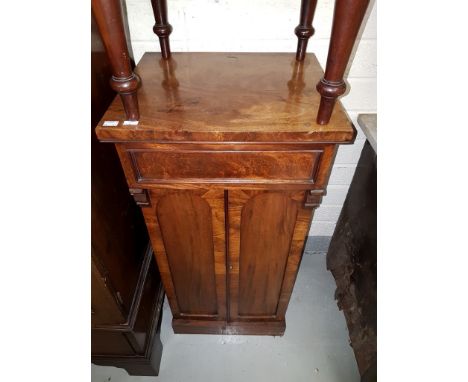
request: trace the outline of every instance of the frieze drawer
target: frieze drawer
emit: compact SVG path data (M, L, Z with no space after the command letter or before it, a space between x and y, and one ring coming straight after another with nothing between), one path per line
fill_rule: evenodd
M274 150L179 150L157 150L145 148L129 148L124 146L121 153L129 164L133 176L132 180L138 183L154 183L158 184L183 182L188 183L287 183L314 184L319 164L323 153L322 149L288 151Z

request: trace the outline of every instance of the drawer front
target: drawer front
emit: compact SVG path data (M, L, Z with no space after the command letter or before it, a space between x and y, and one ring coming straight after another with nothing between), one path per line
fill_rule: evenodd
M155 183L159 184L183 182L194 183L274 183L282 182L314 184L323 149L289 151L267 150L245 150L241 151L217 150L180 150L170 151L141 148L125 148L127 159L131 166L135 181L139 183Z

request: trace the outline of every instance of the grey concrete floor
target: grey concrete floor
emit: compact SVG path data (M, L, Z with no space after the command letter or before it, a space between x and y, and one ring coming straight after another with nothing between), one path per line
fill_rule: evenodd
M360 380L357 366L352 349L348 342L348 333L343 313L338 310L334 297L335 285L332 275L326 269L325 254L304 254L296 283L286 317L286 331L283 337L253 336L242 336L190 335L174 334L171 327L172 316L166 300L164 307L160 338L164 346L159 377L130 377L124 370L111 367L92 366L92 382L239 382L309 382L313 381L328 382L351 382Z

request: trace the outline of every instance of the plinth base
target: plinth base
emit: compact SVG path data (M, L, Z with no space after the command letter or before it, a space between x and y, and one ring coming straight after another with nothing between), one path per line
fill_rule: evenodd
M177 319L172 319L172 326L175 334L207 334L230 335L259 335L282 336L285 331L286 325L285 321L272 321L268 322L262 321L236 322L214 321L191 320Z

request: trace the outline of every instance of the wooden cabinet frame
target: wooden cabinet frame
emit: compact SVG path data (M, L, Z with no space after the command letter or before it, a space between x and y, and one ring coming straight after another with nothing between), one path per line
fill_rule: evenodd
M142 208L167 296L173 315L173 329L177 333L252 334L283 335L285 328L285 315L293 288L314 209L320 204L336 150L335 144L258 145L230 145L132 143L116 144L132 194ZM163 182L158 182L163 176L152 179L140 177L132 156L137 151L148 153L191 152L194 160L188 164L202 173L206 155L236 152L241 159L243 153L257 153L274 152L274 158L293 157L299 153L312 153L311 160L295 163L299 176L288 180L262 178L246 179L241 176L250 170L241 168L229 178L182 179L169 177ZM172 164L166 160L163 165L154 162L154 157L149 155L150 164L164 169L177 167L177 163ZM257 167L254 171L263 175L267 173ZM283 170L281 161L276 170ZM305 173L310 174L308 178L302 177ZM308 166L302 172L300 166ZM196 157L202 151L204 156ZM238 167L234 161L233 170Z
M158 54L146 53L135 70L143 80L138 99L142 111L138 123L128 122L119 99L115 99L95 130L100 140L114 143L131 193L142 209L173 316L172 326L176 333L193 333L283 335L286 326L285 314L290 299L314 209L319 206L324 194L338 145L353 142L357 132L339 103L332 114L330 124L324 127L313 120L321 99L314 86L323 74L315 55L308 55L301 63L285 53L173 53L168 60L158 60Z

